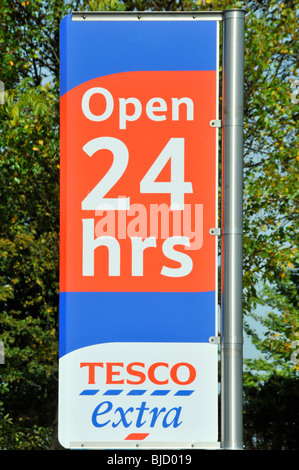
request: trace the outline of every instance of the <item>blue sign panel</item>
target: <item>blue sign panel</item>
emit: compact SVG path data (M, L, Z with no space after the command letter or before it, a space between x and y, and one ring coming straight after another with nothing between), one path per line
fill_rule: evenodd
M218 97L218 21L200 20L152 16L140 21L137 15L86 17L76 14L66 16L61 23L61 166L60 283L60 391L59 440L66 447L173 447L175 442L187 447L193 442L216 445L217 437L217 347L208 340L216 334L217 282L217 238L209 233L217 224L217 130L210 125L211 120L217 119Z

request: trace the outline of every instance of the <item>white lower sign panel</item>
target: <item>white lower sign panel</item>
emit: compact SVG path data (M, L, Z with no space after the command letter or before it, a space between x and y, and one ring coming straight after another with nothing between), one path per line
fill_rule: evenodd
M217 345L202 343L177 344L173 343L104 343L75 350L60 359L60 369L61 377L59 398L65 406L60 407L60 422L69 424L64 428L60 428L59 441L67 448L132 448L136 447L155 448L199 447L203 448L218 447L217 438L218 403L217 372Z

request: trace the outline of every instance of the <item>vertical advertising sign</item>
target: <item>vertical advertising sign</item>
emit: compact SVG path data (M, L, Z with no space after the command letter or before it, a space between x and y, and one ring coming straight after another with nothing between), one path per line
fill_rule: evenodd
M193 15L77 14L65 16L61 23L61 221L60 244L60 341L59 364L59 440L65 448L146 448L218 447L218 347L209 340L217 334L217 238L209 232L217 226L217 130L210 122L218 118L218 20Z

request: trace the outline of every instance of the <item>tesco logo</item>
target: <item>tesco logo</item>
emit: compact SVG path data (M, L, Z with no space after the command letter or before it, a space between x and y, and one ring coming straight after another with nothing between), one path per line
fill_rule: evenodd
M179 385L188 385L195 381L196 375L196 370L190 363L184 362L177 363L171 366L165 362L156 362L147 367L141 362L132 362L126 365L122 362L80 362L80 368L86 368L88 380L88 384L95 384L100 381L103 382L104 377L106 385L118 385L123 384L140 385L146 382L147 380L156 385L165 385L171 383Z

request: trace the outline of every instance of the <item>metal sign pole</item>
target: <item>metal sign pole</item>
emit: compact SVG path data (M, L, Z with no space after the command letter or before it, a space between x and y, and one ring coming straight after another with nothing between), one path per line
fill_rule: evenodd
M228 449L242 450L243 446L242 396L243 340L242 308L242 218L243 168L243 78L244 56L244 28L245 12L241 10L229 10L223 12L223 162L222 201L222 335L221 343L222 359L222 447Z

